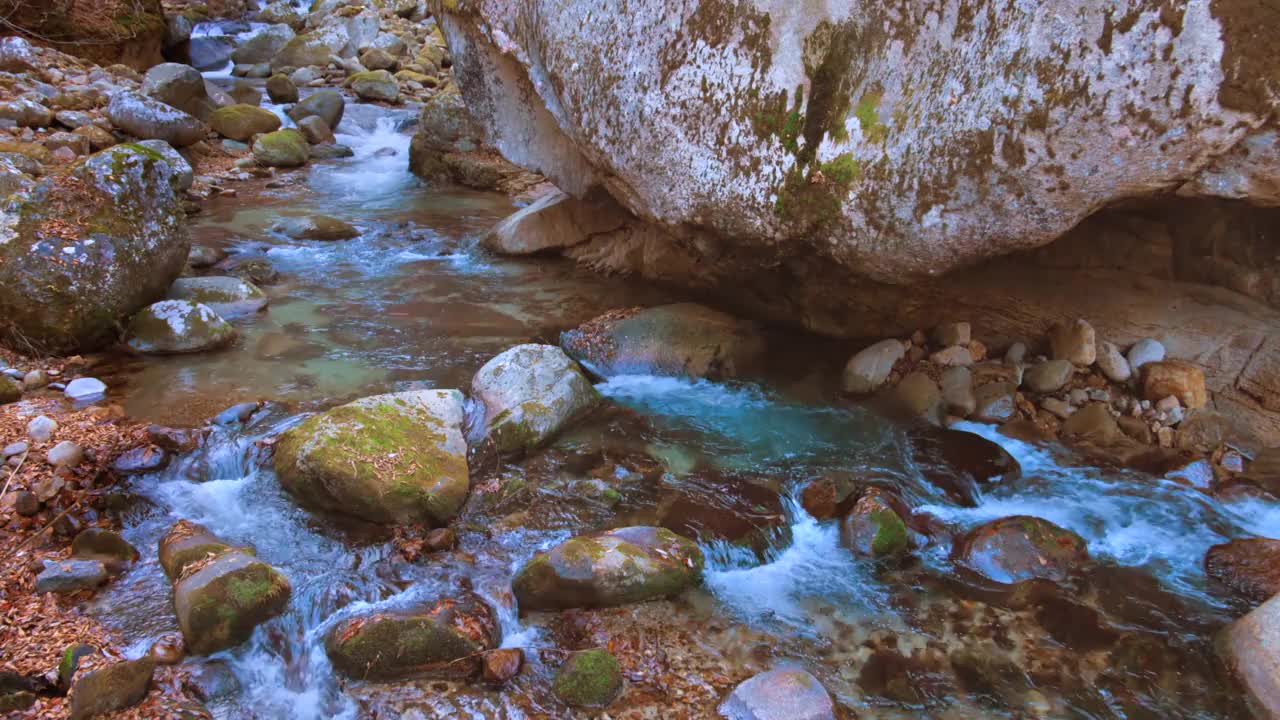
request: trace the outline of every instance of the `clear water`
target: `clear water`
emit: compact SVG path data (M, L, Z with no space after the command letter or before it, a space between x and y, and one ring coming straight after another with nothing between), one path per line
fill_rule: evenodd
M542 651L565 646L565 619L550 613L515 614L509 579L530 555L576 533L651 520L667 496L696 478L707 502L760 485L780 493L790 537L762 555L719 541L707 541L705 583L675 600L592 614L613 640L653 648L669 675L652 685L638 675L611 717L709 717L719 696L738 679L780 664L799 664L815 672L841 702L867 718L1223 718L1244 716L1238 693L1217 677L1210 642L1234 612L1209 590L1201 568L1205 548L1230 537L1280 534L1280 511L1259 501L1226 504L1173 482L1085 467L1064 452L1021 443L974 424L961 427L1001 444L1022 463L1023 479L985 490L976 507L957 507L919 473L907 431L859 407L823 404L805 373L833 375L839 360L806 358L803 370L743 385L639 376L600 383L608 405L533 459L474 470L472 498L459 520L460 550L410 563L401 559L385 533L304 512L280 489L260 444L314 409L412 384L462 388L485 359L517 342L555 340L557 333L612 307L673 301L666 290L583 274L554 260L511 261L488 256L476 247L476 237L513 208L508 199L483 193L426 189L405 172L406 116L353 107L340 139L357 150L353 159L315 165L290 186L213 203L195 224L196 239L238 255L268 257L281 272L268 312L236 322L242 338L226 352L170 359L120 360L111 379L131 415L166 423L195 424L239 400L271 400L243 430L218 429L206 448L133 485L146 501L127 518L127 537L143 550L143 561L97 599L97 609L145 650L152 638L175 628L168 585L155 559L156 541L180 517L200 522L229 541L248 544L289 576L295 592L286 614L258 628L250 642L209 659L235 677L239 690L210 704L218 718L532 718L572 716L548 692L556 661ZM923 548L917 561L888 567L856 559L840 547L835 523L815 521L794 500L804 483L826 472L890 482L918 507L956 532L1011 513L1043 516L1084 536L1096 565L1081 584L1028 603L1014 594L971 586L955 574L942 545ZM439 682L364 684L336 679L321 648L325 631L348 613L453 592L471 586L500 610L504 646L526 648L529 669L506 690ZM331 244L288 241L269 229L282 216L316 212L347 219L362 230L359 239ZM589 490L604 482L623 498L612 507Z

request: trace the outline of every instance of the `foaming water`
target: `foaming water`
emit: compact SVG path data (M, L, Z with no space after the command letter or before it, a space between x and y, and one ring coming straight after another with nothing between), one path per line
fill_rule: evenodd
M1225 505L1197 490L1176 482L1137 473L1070 465L1068 455L1001 435L993 426L965 422L955 427L998 443L1022 465L1023 480L989 490L972 509L940 504L925 506L920 509L965 528L1010 515L1038 516L1075 532L1087 541L1091 555L1125 567L1145 567L1173 591L1213 602L1206 590L1202 562L1208 547L1242 535L1280 536L1280 511L1266 503L1253 502Z
M409 148L412 138L412 111L382 111L375 115L361 109L369 106L354 105L349 107L335 135L337 142L352 148L354 156L312 169L310 180L313 187L320 192L342 198L342 202L362 206L395 206L402 192L420 183L409 170Z

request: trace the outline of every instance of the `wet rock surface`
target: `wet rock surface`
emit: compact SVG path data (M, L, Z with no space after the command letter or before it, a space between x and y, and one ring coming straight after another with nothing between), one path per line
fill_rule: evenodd
M1009 584L1037 578L1063 582L1075 575L1088 560L1087 545L1081 537L1042 518L1016 516L999 519L976 528L957 541L953 554L957 564L974 571L983 577L998 583Z

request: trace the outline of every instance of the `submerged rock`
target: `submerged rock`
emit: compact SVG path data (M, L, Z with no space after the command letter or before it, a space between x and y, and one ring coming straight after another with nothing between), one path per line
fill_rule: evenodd
M750 549L763 559L770 557L770 551L781 550L790 542L790 527L782 494L747 478L729 477L719 481L702 483L692 479L678 483L676 490L661 503L656 511L661 526L681 536L705 543L719 540Z
M956 541L952 554L955 562L994 582L1008 584L1039 578L1059 582L1074 576L1088 560L1087 544L1081 537L1044 519L1030 516L1013 516L996 520L977 527Z
M547 551L538 553L521 570L513 581L513 591L522 610L551 610L575 607L598 607L622 605L674 596L699 581L703 566L703 554L695 543L663 528L643 527L628 527L597 534L575 537Z
M501 685L513 679L519 674L524 662L524 654L521 648L502 648L483 653L481 657L481 676L484 681L492 685Z
M763 364L766 348L759 329L752 323L692 302L650 308L612 311L561 335L561 343L566 352L594 372L605 377L623 374L647 374L717 379L740 377Z
M612 703L623 690L623 679L619 665L613 655L604 649L592 649L576 652L570 655L559 669L553 682L553 690L558 698L569 706L583 708L603 708Z
M575 362L556 346L528 344L514 347L494 357L477 372L472 382L472 397L482 403L484 414L474 441L488 440L499 453L525 452L543 445L575 418L600 402L600 395Z
M283 486L307 505L381 523L409 523L444 524L460 509L469 491L467 448L462 432L464 415L462 394L455 390L424 390L368 397L314 416L282 435L276 443L275 469Z
M254 314L267 306L268 299L264 292L250 283L237 277L225 276L205 276L207 277L180 278L173 282L168 292L169 298L205 306L222 318L231 318Z
M927 481L944 491L954 501L967 506L973 506L983 487L1015 481L1021 477L1021 467L1017 460L998 444L976 434L958 430L922 427L911 430L908 434L916 465Z
M360 231L351 224L339 219L323 215L307 215L309 216L285 218L275 224L271 229L295 240L337 241L351 239L359 236Z
M283 612L290 598L291 587L287 578L268 564L238 550L228 550L212 558L188 564L174 584L174 607L186 646L191 654L207 654L235 646L247 640L256 626Z
M91 156L64 175L47 177L33 191L29 202L20 203L0 224L0 338L59 352L96 349L113 339L116 324L163 296L166 288L181 272L190 248L181 205L173 190L173 171L160 154L139 145L124 144Z
M495 610L473 593L465 593L456 598L444 598L408 609L377 612L354 616L335 625L325 638L326 653L337 671L351 678L379 682L420 678L464 679L475 675L481 667L481 653L495 648L501 643L501 634Z
M181 300L165 300L147 307L131 319L126 335L126 344L135 351L148 354L176 354L198 352L216 349L231 343L237 336L236 330L209 307L198 303Z
M818 679L808 672L798 669L779 669L759 674L738 685L730 695L719 707L719 714L728 720L836 720L834 704L829 694Z
M202 525L184 519L176 522L159 541L159 562L170 580L175 580L183 574L187 567L234 549L213 534Z
M1264 538L1246 538L1212 546L1206 553L1204 563L1206 574L1233 592L1254 603L1260 603L1280 593L1280 540Z

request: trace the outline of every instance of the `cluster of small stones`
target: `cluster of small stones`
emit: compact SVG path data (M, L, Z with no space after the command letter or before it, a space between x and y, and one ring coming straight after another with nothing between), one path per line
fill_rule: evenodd
M1191 363L1167 358L1164 346L1156 339L1146 338L1126 348L1101 340L1086 319L1054 325L1038 345L1015 341L996 358L987 344L973 336L969 322L948 323L930 331L918 330L907 339L882 341L856 354L846 367L844 389L856 396L894 387L913 410L935 413L946 425L964 419L1002 425L1017 421L1032 421L1046 438L1070 429L1068 420L1090 404L1103 404L1128 437L1143 444L1177 448L1177 430L1189 413L1206 407L1209 399L1203 371ZM1031 347L1039 347L1043 351L1033 355Z

